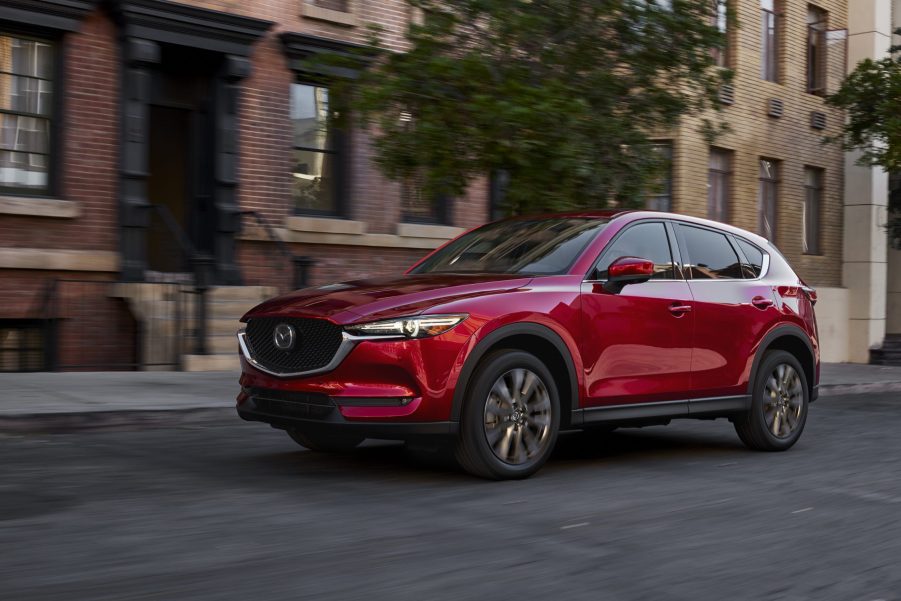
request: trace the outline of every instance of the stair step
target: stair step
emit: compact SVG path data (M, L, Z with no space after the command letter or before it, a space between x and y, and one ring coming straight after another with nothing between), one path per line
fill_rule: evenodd
M274 296L278 293L274 287L262 286L220 286L211 288L207 292L207 298L214 302L227 301L241 301L252 302L256 304L264 300Z
M233 333L228 335L217 335L207 336L206 343L207 352L212 354L233 353L238 353L238 342L236 337Z
M211 371L240 371L240 362L237 353L231 353L229 354L219 354L203 355L187 354L183 356L183 367L184 371L194 372Z
M228 318L236 321L248 311L257 305L261 301L229 300L217 300L212 302L208 303L207 308L208 316L212 318Z

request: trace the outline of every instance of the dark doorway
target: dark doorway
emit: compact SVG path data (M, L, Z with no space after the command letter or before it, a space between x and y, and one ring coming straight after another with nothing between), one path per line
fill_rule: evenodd
M213 194L214 131L212 127L213 99L213 81L221 60L219 55L185 47L162 45L160 63L153 77L154 84L149 109L149 131L147 195L149 203L164 207L194 251L213 254L217 218ZM180 233L173 232L156 212L147 231L147 269L152 272L172 273L189 272L191 267L179 242Z

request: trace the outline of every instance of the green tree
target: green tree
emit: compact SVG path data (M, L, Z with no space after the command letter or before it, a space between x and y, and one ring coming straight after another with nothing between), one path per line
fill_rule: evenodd
M879 166L891 173L901 173L901 45L890 48L890 55L880 60L864 59L847 77L838 91L827 99L828 104L846 110L848 118L840 137L828 139L841 145L845 150L860 151L859 165ZM895 190L889 201L890 218L888 225L890 239L895 247L901 246L901 190ZM894 32L901 36L901 27Z
M376 54L368 68L344 90L356 119L373 134L378 166L391 179L419 176L429 194L457 196L476 178L503 171L507 173L506 209L516 212L639 204L662 161L652 150L649 135L676 126L681 118L718 107L718 91L731 72L714 67L711 49L724 46L724 36L712 22L719 0L409 0L425 16L421 24L411 24L407 33L408 50L401 53L384 51L374 31L371 42ZM705 118L702 126L712 137L723 125Z

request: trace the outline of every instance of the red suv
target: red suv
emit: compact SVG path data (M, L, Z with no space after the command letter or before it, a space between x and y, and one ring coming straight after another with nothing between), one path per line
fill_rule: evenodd
M793 446L804 428L809 402L817 398L819 356L814 308L816 297L772 244L755 234L711 221L664 213L610 211L508 219L473 229L433 252L400 277L349 282L301 290L262 303L241 318L247 325L238 335L243 371L237 409L242 418L284 429L297 443L314 450L346 450L369 438L452 443L460 465L473 474L489 478L521 478L536 472L546 461L561 430L664 424L675 418L729 418L744 444L756 450L781 451Z

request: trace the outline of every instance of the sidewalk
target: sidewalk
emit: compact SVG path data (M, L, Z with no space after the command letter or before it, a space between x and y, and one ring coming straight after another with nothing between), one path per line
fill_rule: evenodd
M66 373L17 373L0 375L0 432L43 431L185 424L196 424L234 416L234 402L238 389L238 372L70 372ZM901 391L901 367L848 364L823 364L821 368L820 396Z

